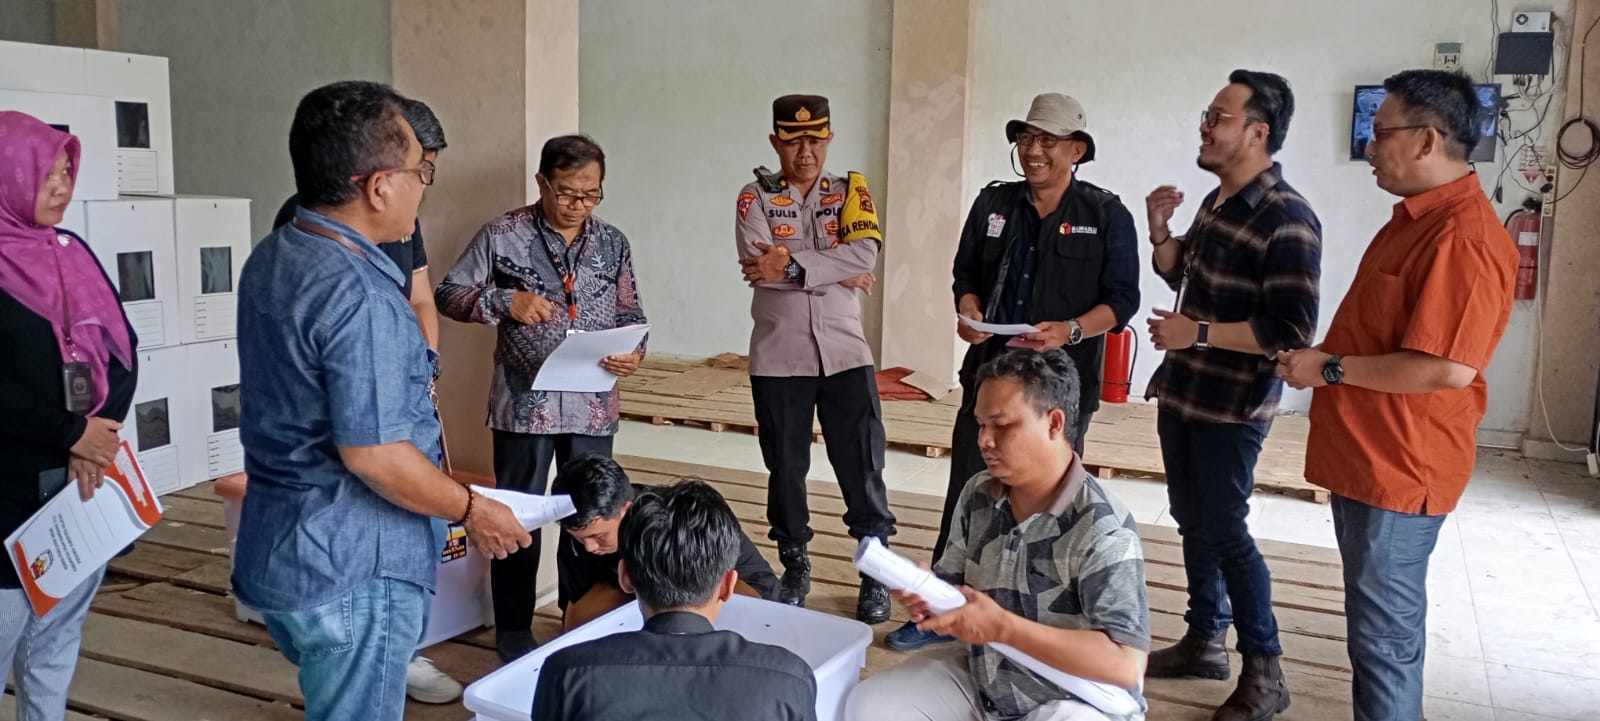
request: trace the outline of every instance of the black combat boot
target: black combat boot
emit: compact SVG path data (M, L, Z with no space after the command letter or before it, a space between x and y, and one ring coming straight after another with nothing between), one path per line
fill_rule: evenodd
M1209 638L1190 630L1176 645L1154 652L1149 656L1145 676L1151 678L1171 678L1194 677L1217 680L1227 680L1230 675L1229 660L1225 645L1226 629Z
M1290 707L1290 697L1281 668L1279 656L1244 656L1243 667L1236 689L1213 715L1213 721L1268 721Z
M862 574L861 579L856 615L857 620L869 624L876 624L888 621L890 614L890 597L887 587L883 584L872 578Z
M805 598L811 588L811 565L805 544L797 544L779 543L779 555L781 564L784 568L780 583L779 594L779 601L785 604L804 607Z

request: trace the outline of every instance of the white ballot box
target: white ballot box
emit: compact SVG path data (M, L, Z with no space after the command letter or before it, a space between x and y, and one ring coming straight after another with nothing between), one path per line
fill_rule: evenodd
M86 94L111 98L114 103L116 138L114 158L118 191L122 193L171 195L176 192L172 150L173 145L168 58L89 49L84 51L84 85Z
M178 282L180 341L186 344L234 338L236 329L237 287L240 271L252 244L250 234L250 201L246 199L196 196L183 196L174 199L174 225Z
M0 90L0 109L19 111L78 136L81 152L73 197L80 200L110 200L118 197L117 185L115 105L111 98L66 94Z
M715 625L717 629L737 632L748 641L784 647L802 658L812 669L817 682L816 714L819 721L831 721L841 717L846 697L856 685L874 634L869 626L850 619L768 601L735 595L726 603ZM540 669L548 657L563 648L614 634L642 630L644 621L636 601L630 603L550 641L533 652L470 685L465 692L464 705L475 714L474 721L523 721L530 717Z
M185 445L195 441L179 432L183 425L173 415L181 410L177 396L184 383L186 352L178 346L137 352L139 376L133 402L120 433L121 437L130 444L153 492L160 495L176 491L197 483L200 479L184 477L181 471L181 454Z
M220 478L244 470L243 451L239 438L240 407L239 370L236 342L228 340L182 346L186 354L183 384L178 393L180 436L184 441L181 473L187 485Z
M489 624L492 617L492 604L488 590L489 560L468 543L464 529L451 523L438 561L436 593L431 596L428 623L419 648L427 647ZM230 549L236 542L243 502L249 490L246 474L239 473L217 479L214 492L223 499ZM263 621L261 613L240 603L235 598L235 614L238 620L259 623Z
M79 48L8 41L0 41L0 89L71 94L85 94L85 50Z
M140 350L178 345L178 287L173 234L173 201L168 199L126 197L117 200L88 202L86 210L88 234L85 238L118 291L125 311L137 335Z

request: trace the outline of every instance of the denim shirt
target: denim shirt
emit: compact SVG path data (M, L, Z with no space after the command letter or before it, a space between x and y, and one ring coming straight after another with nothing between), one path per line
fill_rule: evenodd
M261 240L243 268L239 286L237 339L240 359L241 435L249 481L234 553L233 589L242 602L261 611L302 611L329 602L371 580L385 577L416 583L431 591L435 582L435 546L430 519L384 500L342 463L338 448L410 442L437 464L441 456L441 428L428 394L431 373L426 344L407 300L400 294L401 271L375 244L347 226L300 207L296 220L333 231L361 253L289 223Z

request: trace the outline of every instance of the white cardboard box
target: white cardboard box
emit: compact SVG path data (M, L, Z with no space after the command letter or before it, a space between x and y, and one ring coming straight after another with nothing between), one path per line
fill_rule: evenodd
M95 50L84 50L84 92L89 95L109 97L114 101L116 140L115 160L119 192L127 194L174 194L172 119L168 58Z
M250 234L250 201L246 199L192 196L175 198L174 223L178 277L180 337L183 344L227 339L235 336L237 299L236 292L240 270L252 246Z
M78 48L5 41L0 41L0 89L73 94L85 94L85 50Z
M115 104L110 98L81 95L0 90L0 109L19 111L35 117L48 124L64 128L80 138L81 154L74 195L77 200L105 200L117 198L117 162Z
M243 453L238 431L240 406L237 346L233 339L181 346L186 354L183 384L179 392L180 436L186 441L181 460L181 474L187 483L202 482L244 470Z
M138 352L139 375L133 403L120 434L132 447L152 490L159 495L183 489L200 480L183 477L179 460L185 448L194 439L181 433L184 428L178 396L186 375L185 350L179 346Z
M125 311L138 336L140 350L175 345L179 342L178 321L179 303L173 222L173 199L127 197L113 201L91 201L87 203L87 240L121 296Z

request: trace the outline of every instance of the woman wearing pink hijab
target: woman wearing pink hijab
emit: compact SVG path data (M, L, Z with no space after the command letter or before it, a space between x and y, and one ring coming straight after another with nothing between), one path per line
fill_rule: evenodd
M20 112L0 112L0 538L10 534L51 498L75 482L79 496L88 500L102 483L101 471L113 462L119 441L117 433L132 401L137 375L134 337L112 284L86 244L72 232L56 228L71 198L80 154L79 139ZM68 690L77 660L83 621L104 571L98 571L41 618L35 615L10 562L0 562L0 668L12 671L20 721L59 721L65 717Z

